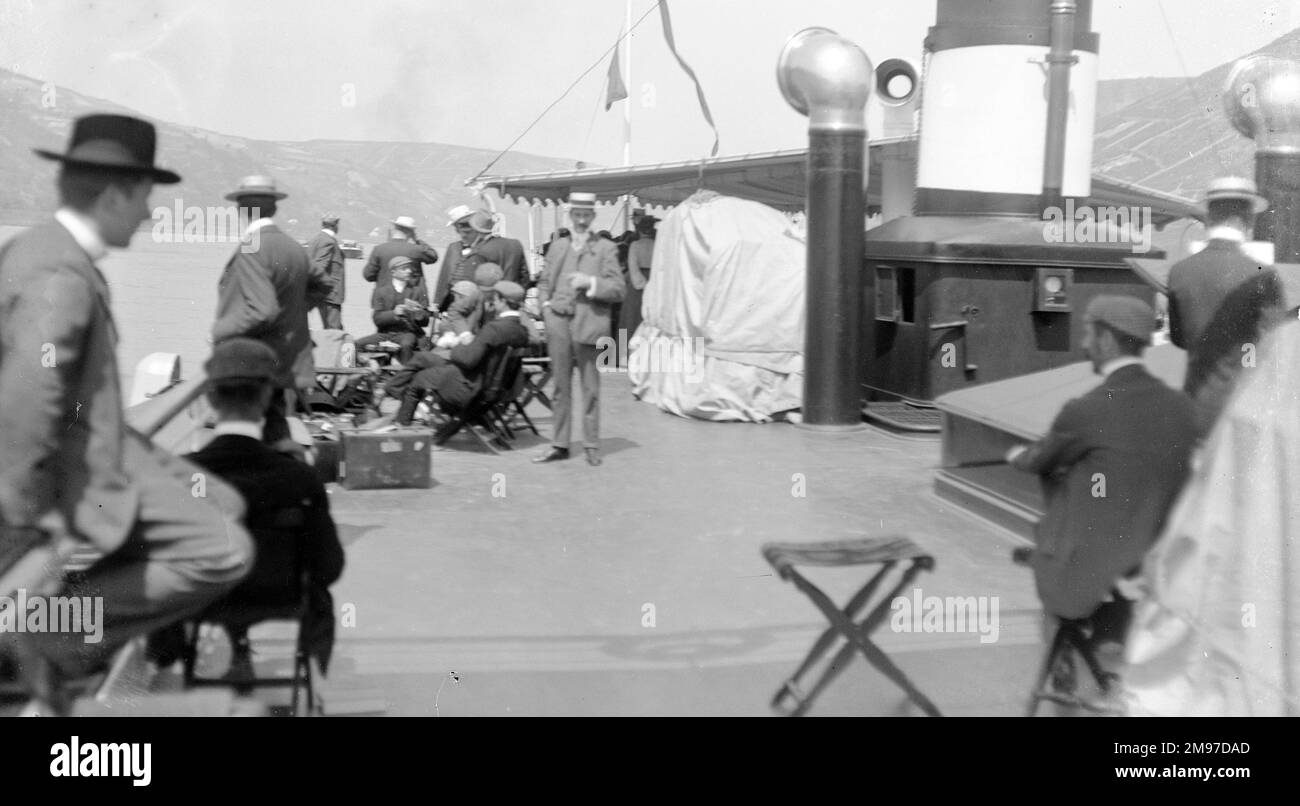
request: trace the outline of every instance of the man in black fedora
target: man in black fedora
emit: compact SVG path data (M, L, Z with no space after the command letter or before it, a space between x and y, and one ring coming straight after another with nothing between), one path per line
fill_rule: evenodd
M126 248L139 224L150 217L149 196L154 184L176 184L181 177L153 165L156 137L152 124L126 116L97 114L75 120L67 152L36 151L40 156L60 163L57 185L61 203L52 220L21 233L0 250L0 527L0 540L18 531L41 530L68 535L102 558L63 593L103 598L102 640L91 642L73 631L19 635L20 655L41 713L60 712L57 679L89 671L125 642L198 610L237 584L251 569L252 543L240 522L245 508L237 493L216 479L208 480L200 497L194 493L195 466L159 451L124 422L116 354L117 339L106 280L95 265L111 247Z
M243 240L226 265L219 283L218 307L212 333L214 346L229 338L249 337L271 346L279 361L277 388L267 412L264 437L267 444L285 452L302 453L302 449L292 440L285 416L289 406L285 394L314 386L314 364L307 312L326 299L334 287L320 266L311 262L302 246L273 223L278 201L287 197L268 175L245 176L238 188L224 197L239 206L241 222L248 221Z

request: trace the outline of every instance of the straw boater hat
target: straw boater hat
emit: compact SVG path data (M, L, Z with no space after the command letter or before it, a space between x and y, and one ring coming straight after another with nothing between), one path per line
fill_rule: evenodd
M236 190L225 195L225 199L231 201L238 201L241 197L252 196L262 196L271 197L278 200L288 197L286 193L281 192L276 189L274 180L270 176L262 175L251 175L243 178Z
M416 226L414 219L409 216L398 216L389 223L396 227L410 230L414 230Z
M465 204L461 204L449 209L446 213L448 218L447 225L452 226L471 216L475 213L475 209Z
M569 205L570 209L589 209L594 210L596 205L597 197L595 193L587 192L571 192L569 196Z
M1267 210L1269 204L1267 199L1259 194L1255 182L1249 179L1240 177L1223 177L1212 180L1207 189L1203 205L1203 210L1207 211L1210 204L1219 201L1237 199L1251 201L1254 206L1254 213L1258 214Z
M75 120L67 151L63 153L34 149L39 156L71 166L147 176L158 184L173 184L181 181L180 175L154 165L156 145L156 131L154 126L146 121L131 117L111 114L94 114Z

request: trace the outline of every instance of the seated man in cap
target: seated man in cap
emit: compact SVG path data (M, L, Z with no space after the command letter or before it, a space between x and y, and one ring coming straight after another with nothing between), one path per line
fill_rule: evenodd
M1150 306L1134 297L1098 296L1087 306L1083 347L1102 383L1086 395L1068 402L1056 417L1047 435L1034 445L1012 447L1006 459L1015 468L1040 475L1046 496L1046 512L1036 527L1036 546L1027 558L1035 573L1037 590L1048 615L1066 619L1094 619L1094 643L1122 632L1130 603L1121 602L1098 612L1115 583L1138 570L1187 476L1196 435L1193 407L1185 395L1166 386L1144 368L1141 357L1152 336L1155 314Z
M1212 181L1205 203L1207 242L1202 250L1176 263L1171 269L1168 282L1170 333L1171 341L1188 352L1184 388L1197 407L1198 432L1203 438L1213 427L1246 363L1247 345L1257 346L1265 331L1282 319L1282 291L1276 272L1249 255L1243 247L1256 215L1267 208L1267 201L1256 193L1253 181L1231 177Z
M439 258L435 249L417 237L414 219L408 216L399 216L391 222L390 240L373 248L363 270L363 279L380 287L385 285L388 279L388 266L393 258L399 256L410 258L413 262L412 273L417 282L425 282L423 266L435 264Z
M398 345L397 361L406 364L425 335L425 328L430 320L426 287L413 277L414 263L409 257L396 256L389 263L389 281L385 284L377 285L372 295L373 320L379 332L357 340L355 344L358 351L374 347L387 340Z
M508 281L500 281L485 294L484 305L485 315L489 320L469 343L459 344L451 350L450 359L428 352L417 354L409 367L389 382L386 388L389 394L401 397L401 405L395 417L397 425L410 425L419 403L429 391L436 391L443 403L455 409L462 409L470 403L481 389L489 359L498 349L525 346L529 343L528 329L519 317L525 294L522 286Z
M329 497L315 470L261 443L262 417L272 390L276 369L276 355L268 347L256 340L237 338L217 344L206 365L208 381L207 397L218 418L213 439L202 449L185 457L235 487L247 502L246 525L258 550L251 574L225 598L237 619L239 605L273 604L284 601L286 592L295 590L298 570L310 572L312 609L310 651L322 671L327 671L334 638L333 603L327 587L341 577L345 555L329 510ZM246 626L232 630L232 670L251 671ZM299 546L304 569L297 568Z

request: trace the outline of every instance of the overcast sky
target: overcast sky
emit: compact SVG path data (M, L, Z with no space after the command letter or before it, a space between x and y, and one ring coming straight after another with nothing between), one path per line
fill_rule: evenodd
M624 26L626 0L477 0L453 3L434 0L125 0L116 3L67 0L0 0L0 64L13 70L138 109L150 116L236 135L277 140L340 139L432 141L503 149L613 43ZM922 0L670 0L678 49L699 76L721 133L721 154L735 154L805 145L806 123L782 101L773 75L777 56L787 36L809 25L829 26L859 43L876 64L891 56L920 60L922 38L934 19L934 2ZM1095 0L1094 27L1101 37L1101 78L1194 75L1260 47L1300 25L1300 0ZM705 155L713 142L689 82L666 49L657 10L636 28L632 42L632 160L637 163L690 159ZM602 61L516 146L516 150L612 165L623 162L623 105L606 112L601 101L608 59ZM654 0L632 0L633 21L654 8Z

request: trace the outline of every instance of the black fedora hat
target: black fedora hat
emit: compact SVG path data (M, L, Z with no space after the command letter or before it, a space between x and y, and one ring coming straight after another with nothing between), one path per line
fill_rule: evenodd
M149 176L158 184L173 184L181 181L181 177L175 173L153 165L156 145L156 128L146 121L127 116L108 114L94 114L75 119L68 151L62 154L34 148L37 154L44 158L58 161L68 165Z

